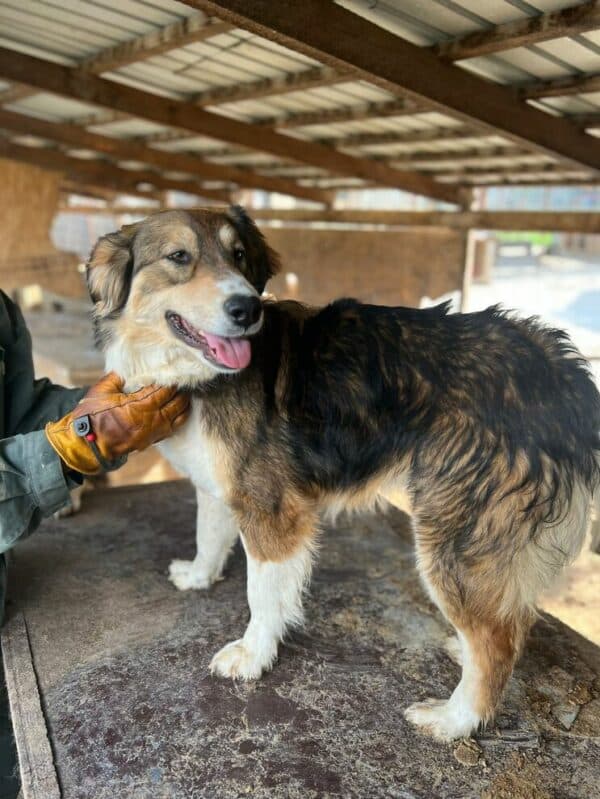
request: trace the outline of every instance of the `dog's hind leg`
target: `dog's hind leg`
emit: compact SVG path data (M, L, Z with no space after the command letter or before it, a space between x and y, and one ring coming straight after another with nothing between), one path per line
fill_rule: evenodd
M239 534L238 524L231 510L223 501L197 489L197 501L198 499L196 538L197 552L194 560L173 560L169 567L169 579L179 590L200 589L207 589L216 581L220 579L228 556Z
M469 735L492 718L519 653L524 636L529 626L529 619L527 615L520 619L508 621L496 620L483 621L476 618L465 617L460 624L455 624L462 652L462 677L448 700L430 699L412 705L404 712L407 719L439 739L448 740Z
M426 553L418 548L421 575L431 597L456 629L462 669L461 679L448 700L430 699L411 705L405 712L406 718L436 738L448 740L469 735L481 725L492 719L515 663L532 620L532 613L527 607L516 604L509 615L501 611L500 594L496 593L494 584L481 576L476 570L462 563L451 566L439 551Z

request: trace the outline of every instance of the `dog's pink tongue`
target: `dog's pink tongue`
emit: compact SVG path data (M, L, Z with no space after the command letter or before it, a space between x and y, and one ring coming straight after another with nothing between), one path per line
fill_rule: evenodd
M206 333L202 333L219 363L233 369L238 369L245 368L250 363L251 357L251 345L249 339L239 338L226 338Z

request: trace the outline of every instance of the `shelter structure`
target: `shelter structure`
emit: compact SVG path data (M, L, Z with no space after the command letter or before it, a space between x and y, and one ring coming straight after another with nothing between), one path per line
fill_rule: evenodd
M135 0L92 2L81 0L7 0L0 5L0 203L17 242L22 275L36 269L39 279L57 269L57 254L47 235L47 218L70 193L106 200L105 210L118 210L120 193L143 196L141 212L166 205L166 192L185 192L196 203L223 203L240 200L288 226L314 224L307 238L306 259L323 250L315 222L329 225L378 226L379 237L371 236L373 259L391 249L386 234L392 226L452 229L452 243L429 262L430 272L448 271L450 280L429 286L431 295L457 285L465 262L466 232L473 227L550 230L577 233L600 233L598 212L552 214L472 212L474 188L494 185L597 186L600 157L600 6L596 0L571 5L560 0L491 0L487 3L405 0L305 0L301 3L247 0ZM321 268L355 275L365 266L331 254ZM14 244L0 245L0 275L15 281ZM388 188L375 208L365 209L365 190ZM279 233L284 259L298 244ZM422 284L402 296L405 301L418 301ZM397 189L414 198L399 207ZM329 233L330 253L343 249ZM414 257L409 269L425 269ZM45 214L30 204L43 201Z

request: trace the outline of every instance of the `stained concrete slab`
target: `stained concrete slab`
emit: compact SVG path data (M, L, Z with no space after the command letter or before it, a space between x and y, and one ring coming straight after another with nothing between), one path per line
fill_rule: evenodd
M341 521L335 530L326 530L312 588L306 602L307 631L296 634L284 648L275 670L256 683L238 684L210 677L207 666L213 653L242 632L247 619L242 552L236 551L223 580L206 593L178 593L165 577L170 558L193 556L195 500L189 485L183 482L98 491L89 495L79 516L46 522L42 530L16 547L9 575L9 620L23 613L63 798L68 799L188 799L241 797L400 797L404 799L459 798L588 799L600 795L600 650L551 617L539 620L510 685L498 721L475 740L448 746L418 735L401 714L409 702L429 696L449 696L460 671L444 650L447 627L422 590L415 572L407 519L396 512Z

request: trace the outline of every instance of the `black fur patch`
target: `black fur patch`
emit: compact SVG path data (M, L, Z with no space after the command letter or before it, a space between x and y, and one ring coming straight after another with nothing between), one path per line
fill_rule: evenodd
M266 303L264 328L254 342L252 365L242 374L219 378L201 389L207 420L237 454L240 486L257 466L264 480L269 480L271 453L285 453L290 465L289 480L301 490L341 491L357 487L398 463L407 463L411 489L418 506L446 509L448 535L451 548L473 554L477 521L520 463L528 463L520 484L510 490L527 490L532 536L540 524L555 523L567 508L576 479L591 489L597 483L600 448L600 397L586 366L563 332L542 326L536 319L518 320L496 307L478 313L449 315L445 306L424 310L363 305L353 300L341 300L313 313L294 303ZM254 418L251 434L235 422ZM493 536L480 546L494 547Z
M248 215L242 206L236 205L229 208L227 215L235 227L246 250L246 269L245 276L258 292L262 293L268 280L279 271L280 266L279 257L268 245L264 237L254 222Z

